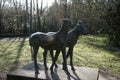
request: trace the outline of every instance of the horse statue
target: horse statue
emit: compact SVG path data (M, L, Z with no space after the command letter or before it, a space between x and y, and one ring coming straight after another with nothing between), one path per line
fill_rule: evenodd
M29 43L31 47L31 52L34 52L32 53L33 57L35 72L37 74L39 74L39 67L37 63L37 55L39 48L40 47L46 50L56 50L56 54L59 54L59 50L60 51L64 52L62 53L63 57L63 62L64 60L63 66L64 64L64 70L68 73L69 73L67 68L66 57L65 45L67 37L68 27L73 26L70 20L65 18L65 19L62 20L61 28L54 34L49 33L37 32L34 33L30 35L29 39ZM50 68L51 72L52 74L53 72L53 65L54 65L56 60L54 59L52 64Z
M85 35L86 33L86 29L85 25L82 21L78 21L80 22L76 25L76 27L69 31L67 35L66 46L67 48L68 46L68 52L66 56L66 60L67 59L69 55L70 57L70 61L71 69L74 70L75 70L75 69L73 65L73 49L76 44L78 39L80 35ZM46 71L48 69L46 63L46 59L48 50L44 49L44 54L43 52L44 60L44 64ZM53 51L54 50L50 50L50 54L52 58L52 60L54 60ZM55 34L57 32L50 32L51 34ZM56 63L55 62L55 67L58 67ZM60 54L56 54L57 56ZM57 51L56 50L56 52L57 52Z

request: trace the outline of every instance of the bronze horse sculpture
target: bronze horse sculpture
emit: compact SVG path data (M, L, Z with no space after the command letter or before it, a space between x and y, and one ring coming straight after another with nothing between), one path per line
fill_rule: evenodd
M73 49L76 44L78 39L80 35L82 35L86 34L86 29L85 25L81 20L76 26L76 27L69 31L67 35L66 47L68 47L68 52L66 56L67 59L69 55L70 57L70 61L71 69L74 70L76 69L73 67ZM46 63L46 59L48 50L44 49L44 54L43 52L44 60L44 64L46 71L48 69ZM52 58L52 60L54 60L53 51L54 50L50 50L50 54ZM55 34L57 32L50 32L51 34ZM57 66L57 64L55 63L56 68ZM56 54L57 56L60 54Z
M63 64L64 66L64 70L68 73L69 73L67 68L66 57L65 44L67 36L68 28L69 26L73 26L70 20L68 19L63 19L62 21L61 28L54 34L40 32L36 32L32 34L31 35L29 39L29 43L33 52L32 56L33 54L33 56L35 71L36 74L39 74L39 67L37 63L37 55L39 48L40 47L47 50L57 50L56 53L57 55L59 52L60 51L64 52L62 53L64 62ZM56 60L54 59L51 67L50 68L52 74L53 72L53 67L55 63Z

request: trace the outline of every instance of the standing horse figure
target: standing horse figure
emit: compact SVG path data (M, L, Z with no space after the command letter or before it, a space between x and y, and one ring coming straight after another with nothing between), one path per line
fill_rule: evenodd
M64 63L63 63L65 71L68 73L69 73L67 68L66 59L65 43L66 41L68 29L69 26L73 26L71 22L69 22L71 21L67 19L63 19L62 22L61 27L55 34L45 33L40 32L36 32L32 34L31 35L29 39L29 43L31 47L31 51L33 48L33 58L34 62L35 72L37 74L39 73L38 69L39 69L37 62L37 55L39 47L40 47L47 50L57 50L56 53L57 55L59 52L60 51L64 52L62 53L63 57ZM55 58L50 69L51 69L51 73L53 73L53 65L54 65L57 58Z
M70 57L70 61L71 69L74 70L76 69L73 67L73 49L76 44L78 39L80 35L85 34L86 34L86 28L83 22L81 21L80 21L75 28L74 28L68 32L67 36L66 47L68 47L68 52L66 56L66 60L67 59L69 55ZM47 52L49 50L44 50L44 55L43 53L44 59L44 64L46 71L48 69L46 64L46 60ZM53 50L50 50L50 55L51 53L52 60L54 60L53 54ZM51 34L55 34L55 32L51 32ZM55 63L56 68L57 66L57 64ZM57 53L56 55L58 55Z

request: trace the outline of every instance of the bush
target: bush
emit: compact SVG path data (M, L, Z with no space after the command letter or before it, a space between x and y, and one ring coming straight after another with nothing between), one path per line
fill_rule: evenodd
M108 24L110 28L109 29L109 34L108 32L109 36L109 41L111 44L120 48L120 34L119 36L120 32L120 1L118 0L117 0L113 3L110 3L114 5L110 6L110 7L107 12L106 15L106 19Z

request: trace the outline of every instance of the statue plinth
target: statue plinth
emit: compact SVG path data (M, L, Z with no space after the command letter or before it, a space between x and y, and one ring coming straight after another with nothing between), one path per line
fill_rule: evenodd
M54 74L51 74L49 69L47 71L46 69L45 71L44 66L43 64L39 62L38 64L40 69L39 70L40 74L37 75L38 79L36 80L98 80L98 69L96 68L83 67L79 67L75 66L75 69L77 70L73 71L72 71L70 66L68 64L68 69L71 75L69 76L66 74L62 68L62 65L58 65L58 68L54 68ZM35 80L36 75L35 74L34 69L34 65L32 61L30 64L28 64L22 68L18 69L14 70L16 71L11 71L11 72L7 74L7 80ZM48 64L48 66L50 69L51 64Z

